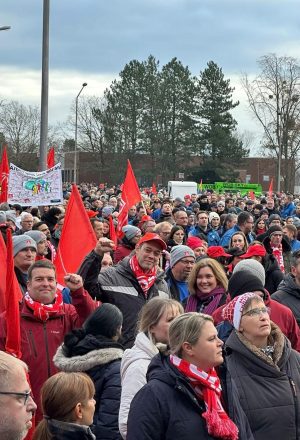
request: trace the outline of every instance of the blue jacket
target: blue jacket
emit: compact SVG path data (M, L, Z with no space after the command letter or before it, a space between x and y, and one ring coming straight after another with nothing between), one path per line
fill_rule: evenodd
M229 246L232 235L236 232L241 231L241 230L238 225L236 225L227 231L225 233L221 238L219 244L224 247L228 247ZM246 237L249 244L250 243L256 238L252 235L251 231L250 233L248 233Z
M293 215L295 211L295 206L293 202L291 202L288 204L283 206L283 207L280 211L280 216L285 219L286 218Z
M202 234L206 236L207 238L209 248L211 246L217 246L219 245L220 237L217 231L213 229L209 228L205 231L202 229L197 225L190 230L189 235L190 236L195 236L199 237L199 234Z
M127 440L198 440L213 440L217 438L208 434L205 420L201 415L206 410L204 402L198 398L188 380L170 362L168 357L158 354L151 361L147 375L148 382L135 396L131 404L128 420ZM238 426L240 433L239 440L249 440L253 438L246 418L237 399L237 391L230 379L225 384L222 380L222 386L225 410L229 416Z

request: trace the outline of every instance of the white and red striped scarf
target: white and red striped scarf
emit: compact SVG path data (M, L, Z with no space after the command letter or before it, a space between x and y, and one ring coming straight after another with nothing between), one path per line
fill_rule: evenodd
M44 322L48 320L51 315L53 316L58 313L62 310L63 303L63 299L61 291L58 288L55 295L55 299L54 303L48 304L46 305L32 299L27 291L24 296L26 304L33 312L34 316Z
M272 251L272 252L278 263L280 270L284 273L285 273L284 262L283 257L282 246L280 243L280 246L276 246L276 247L271 245Z
M228 416L223 407L220 399L222 390L219 379L214 368L211 369L208 373L198 368L194 365L174 355L170 355L170 362L186 377L187 377L197 396L205 402L206 410L202 415L202 416L206 421L208 433L214 437L226 440L238 440L239 434L238 428Z
M142 269L138 262L136 255L134 255L129 261L129 262L131 269L135 275L137 280L145 295L147 298L148 292L148 291L152 286L155 282L156 279L157 269L156 267L146 272Z

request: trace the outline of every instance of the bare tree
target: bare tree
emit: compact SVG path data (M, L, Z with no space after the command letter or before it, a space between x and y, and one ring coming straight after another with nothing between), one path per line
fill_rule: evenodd
M264 132L264 137L262 145L264 153L277 159L278 168L277 179L281 176L284 182L284 191L293 191L294 182L296 169L300 167L298 160L298 155L300 148L300 66L295 58L289 57L279 57L275 54L268 54L259 59L258 64L260 68L260 73L256 78L251 81L246 74L242 79L242 83L247 96L250 108L263 128ZM284 165L282 170L281 163L283 157ZM292 163L296 163L296 167L291 167ZM278 181L277 188L280 188Z

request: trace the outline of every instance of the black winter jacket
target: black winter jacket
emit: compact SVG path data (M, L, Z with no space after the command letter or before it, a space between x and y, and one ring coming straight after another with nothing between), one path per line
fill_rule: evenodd
M300 440L300 354L291 349L290 343L275 324L272 324L272 337L275 342L275 347L274 355L275 363L267 356L247 341L241 334L237 335L236 331L232 332L226 342L226 363L229 372L238 389L240 402L249 422L255 440Z
M263 259L264 261L263 265L265 270L265 289L271 294L272 294L277 290L279 285L283 279L284 275L281 271L279 267L278 263L275 257L271 254L267 254Z
M58 421L58 420L51 419L47 422L48 424L48 428L52 435L50 440L95 440L95 437L89 427L76 424Z
M59 370L69 372L84 372L90 376L94 383L96 392L95 395L96 404L92 430L95 435L97 440L121 440L118 425L118 418L121 394L120 364L123 353L123 349L121 345L117 343L100 336L87 335L67 352L63 345L59 347L53 361Z
M295 279L292 274L288 274L278 287L278 290L272 295L272 299L275 300L291 309L294 315L299 326L300 326L300 286L295 283Z
M205 420L200 416L205 410L204 402L199 400L187 380L170 362L168 357L158 354L153 358L149 367L147 376L148 382L136 395L133 400L130 409L128 420L127 440L211 440L216 439L208 434ZM222 389L226 389L229 400L225 406L226 411L231 418L238 425L240 433L239 440L253 439L247 420L238 402L236 392L233 388L227 389L226 385L222 384ZM233 384L229 380L229 388Z

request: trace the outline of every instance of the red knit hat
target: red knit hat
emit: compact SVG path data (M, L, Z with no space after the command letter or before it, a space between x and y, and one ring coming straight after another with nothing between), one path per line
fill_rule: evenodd
M192 237L188 237L186 244L189 247L193 250L199 247L203 246L203 242L200 238L191 236Z
M225 321L229 321L234 327L237 330L239 330L241 318L245 304L249 298L259 297L258 295L252 292L248 292L236 297L229 302L224 308L222 311L222 316Z

